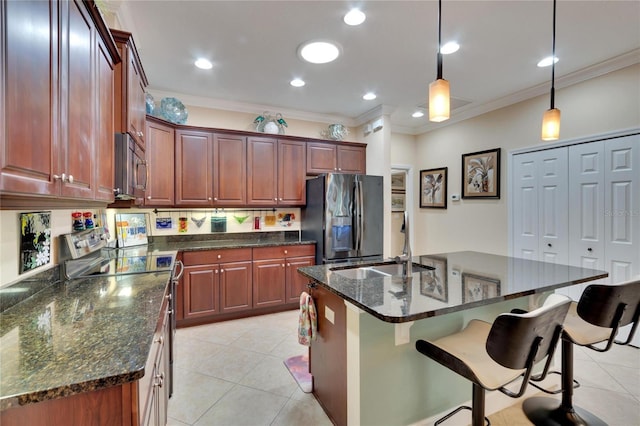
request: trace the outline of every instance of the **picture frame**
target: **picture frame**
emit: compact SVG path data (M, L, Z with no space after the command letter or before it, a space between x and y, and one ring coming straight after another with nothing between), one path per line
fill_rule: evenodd
M420 256L419 264L426 266L433 267L433 270L420 272L420 294L447 303L448 301L448 280L447 259L433 256Z
M448 171L448 167L440 167L440 168L420 170L420 191L419 195L420 203L420 208L436 208L447 209L447 191Z
M394 192L400 191L404 192L406 189L406 173L402 172L404 173L392 173L391 176L391 190Z
M496 148L488 150L470 153L462 155L462 169L461 190L463 199L500 199L500 158L501 148Z
M462 303L468 303L490 299L500 295L500 280L469 273L462 273Z
M148 244L148 218L146 213L132 213L128 214L116 214L116 221L117 243L119 248Z
M391 196L391 208L392 212L403 212L405 211L406 195L405 193L392 193Z
M20 233L20 256L19 273L21 274L45 265L49 264L51 260L51 211L42 211L38 212L30 212L20 213L19 221Z

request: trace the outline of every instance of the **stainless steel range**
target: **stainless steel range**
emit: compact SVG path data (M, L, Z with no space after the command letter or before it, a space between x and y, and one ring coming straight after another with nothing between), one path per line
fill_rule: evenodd
M176 327L175 307L176 295L176 288L183 271L183 265L181 261L176 261L176 251L151 251L147 245L116 249L107 247L108 234L104 233L104 227L87 230L60 236L60 263L64 277L69 280L161 272L171 272L171 281L169 305L170 326L169 341L169 397L173 392L173 368L175 357L174 347Z

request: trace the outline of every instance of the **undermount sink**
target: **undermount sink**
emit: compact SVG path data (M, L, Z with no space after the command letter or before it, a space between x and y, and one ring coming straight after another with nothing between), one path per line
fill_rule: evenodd
M402 271L403 265L394 262L392 263L369 265L355 265L352 267L343 267L330 269L335 273L346 278L359 280L389 276L402 276ZM422 265L416 263L412 263L412 272L419 272L433 270L434 268Z

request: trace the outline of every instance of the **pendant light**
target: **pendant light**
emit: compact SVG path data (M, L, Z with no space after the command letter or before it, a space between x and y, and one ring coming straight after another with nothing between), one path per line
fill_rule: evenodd
M552 47L552 64L551 62L552 71L550 97L550 108L545 112L543 116L541 138L545 141L551 141L559 139L560 122L561 114L560 110L555 108L554 104L555 100L555 89L554 85L555 73L555 43L556 21L556 0L553 0L553 24Z
M429 120L433 122L441 122L450 118L450 92L449 81L442 79L442 64L441 41L441 0L438 0L438 42L437 65L437 78L429 86Z

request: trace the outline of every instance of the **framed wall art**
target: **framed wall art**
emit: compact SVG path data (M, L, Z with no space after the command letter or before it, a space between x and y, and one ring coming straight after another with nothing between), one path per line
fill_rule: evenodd
M391 206L392 212L404 212L405 210L405 206L406 194L404 193L392 193L391 196Z
M487 198L500 199L500 148L472 153L462 155L462 198Z
M420 192L419 196L420 200L420 208L438 208L447 209L447 179L448 167L441 167L441 168L422 170L420 172Z
M404 173L395 173L391 174L391 187L392 191L396 192L397 191L405 191L406 189L406 173L402 172Z
M486 300L500 295L500 280L467 273L462 273L462 303L468 303L478 301Z
M434 270L420 272L420 294L445 302L448 302L447 263L447 259L433 256L420 256L420 264L426 266L434 267Z
M19 273L21 274L49 263L51 259L51 211L38 212L20 213L20 264Z

